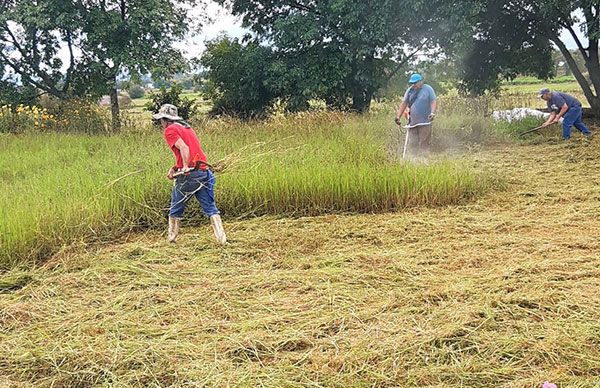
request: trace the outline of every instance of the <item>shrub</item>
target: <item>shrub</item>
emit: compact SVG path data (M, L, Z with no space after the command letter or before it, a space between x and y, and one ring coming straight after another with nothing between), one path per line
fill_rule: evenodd
M127 90L129 94L129 96L133 99L139 99L145 96L145 92L144 88L139 85L131 85Z
M157 92L150 93L150 99L145 108L153 113L157 113L163 104L170 104L175 105L178 109L179 114L184 120L188 120L196 114L198 107L196 101L182 96L183 88L180 84L175 84L169 89L163 87Z
M87 134L110 134L111 124L110 112L92 102L83 100L72 100L66 101L54 100L50 108L25 105L12 106L8 105L0 107L0 133L48 132L78 133Z
M55 124L51 129L56 132L78 133L89 134L107 134L111 132L111 118L109 110L101 107L97 104L86 100L72 100L68 101L61 101L52 113L58 118Z
M0 107L0 133L21 133L33 130L44 130L49 129L55 124L56 120L55 116L49 113L47 109L34 106L20 104L15 106L5 105Z

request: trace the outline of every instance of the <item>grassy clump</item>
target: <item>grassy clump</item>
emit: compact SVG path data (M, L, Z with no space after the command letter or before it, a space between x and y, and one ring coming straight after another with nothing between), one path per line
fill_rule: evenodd
M226 158L230 165L228 171L219 177L217 191L218 206L227 217L271 214L300 216L337 212L376 212L416 206L433 206L455 203L483 191L482 182L469 169L446 160L426 165L402 164L388 156L389 124L387 115L362 118L323 113L300 115L259 124L243 124L234 121L198 123L198 131L211 161ZM170 185L163 176L173 160L158 131L140 129L113 136L91 136L64 134L5 136L0 146L0 179L4 183L0 189L0 268L46 257L62 246L81 241L110 239L134 228L163 226L168 205ZM190 208L192 215L198 214L198 206ZM27 155L27 163L22 165L24 151Z

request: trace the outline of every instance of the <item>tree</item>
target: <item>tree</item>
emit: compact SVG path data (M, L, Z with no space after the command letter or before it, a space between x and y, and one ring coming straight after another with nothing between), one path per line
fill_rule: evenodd
M281 86L297 84L300 90L290 96L300 102L313 95L323 98L333 105L348 105L353 111L362 112L368 111L374 93L401 69L403 65L420 54L438 52L441 47L451 47L458 34L463 34L464 30L452 28L455 20L463 20L469 11L466 7L458 8L444 0L414 1L378 0L216 0L222 4L229 5L235 15L242 15L244 24L256 33L257 40L267 42L272 46L282 69L290 69Z
M71 32L70 23L74 17L73 8L68 2L55 0L29 1L22 1L14 0L0 2L0 69L9 70L11 74L11 81L15 84L29 85L57 97L66 98L72 85L73 76L79 64L74 59L74 47L77 39ZM70 62L67 66L59 56L59 51L63 42L68 49ZM66 72L62 71L66 66Z
M187 7L197 4L198 0L27 0L12 0L0 2L0 66L7 66L18 76L23 84L28 84L57 97L64 99L75 96L96 96L106 93L110 95L113 129L118 130L121 126L117 90L117 76L122 73L139 74L150 72L162 74L178 71L186 66L181 52L173 48L172 43L184 35L192 22L187 16ZM69 54L61 56L61 50L65 50Z
M520 73L528 73L544 79L553 76L551 54L553 45L559 49L593 109L596 113L600 115L600 63L599 59L600 25L600 3L596 0L580 0L576 1L556 0L484 0L475 2L479 10L474 25L475 43L471 52L466 61L466 71L463 78L465 89L477 92L492 88L497 84L499 78L511 78ZM577 55L569 50L561 35L565 30L577 44ZM577 64L576 55L581 56L589 75L591 86L584 74L586 70ZM588 41L587 46L576 31L581 23L581 31Z
M212 114L227 114L247 118L262 117L278 96L268 84L269 75L269 64L273 58L272 49L253 43L244 46L236 39L222 37L207 43L207 49L200 59L200 64L206 69L203 93L213 102Z

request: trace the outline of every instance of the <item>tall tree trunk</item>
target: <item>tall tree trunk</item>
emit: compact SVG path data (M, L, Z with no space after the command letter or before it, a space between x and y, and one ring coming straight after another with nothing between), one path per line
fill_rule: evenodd
M367 113L370 109L371 104L373 96L372 88L368 87L362 87L357 89L353 92L352 103L352 110L360 114Z
M121 122L120 109L117 90L116 85L113 85L110 90L111 117L111 128L113 133L119 132L121 129Z
M600 98L591 88L587 80L578 66L572 54L558 36L554 36L550 38L554 44L555 43L565 58L568 65L580 86L593 111L596 116L600 117ZM599 85L600 87L600 67L594 70L594 66L588 66L588 71L589 69L591 79L598 77ZM587 57L586 59L586 64L590 61ZM592 75L592 73L597 71L597 74Z
M599 55L598 40L593 39L589 39L589 47L588 51L589 55L588 59L586 61L586 66L588 70L590 78L594 87L597 97L600 92L600 62Z
M354 80L352 90L352 110L361 114L369 111L374 92L375 74L374 61L375 63L374 54L373 52L371 55L367 56L361 61L356 61L355 66L361 66L358 68L355 67L354 76Z
M600 117L600 61L598 47L598 40L590 39L589 42L589 56L586 62L586 66L588 70L590 79L594 88L595 92L595 96L590 100L589 98L588 100L591 106L595 116Z
M363 113L367 112L370 104L367 101L366 94L362 87L357 86L353 91L352 100L352 111L359 113Z

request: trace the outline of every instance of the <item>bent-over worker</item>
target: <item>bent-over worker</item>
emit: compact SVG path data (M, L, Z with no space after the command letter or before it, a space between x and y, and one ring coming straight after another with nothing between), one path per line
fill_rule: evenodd
M539 97L546 101L550 116L543 126L547 126L555 123L559 123L561 118L563 119L563 139L568 140L571 135L571 129L573 126L585 136L589 138L592 134L582 121L582 105L579 100L569 94L558 92L554 92L547 88L540 90Z
M178 116L178 109L174 105L166 104L160 108L159 113L153 115L154 119L159 121L164 131L165 140L175 156L176 164L167 172L167 178L175 181L172 192L169 216L168 241L175 243L179 232L181 220L187 203L192 197L196 197L200 204L205 215L209 217L217 241L221 244L226 244L226 235L224 231L221 218L214 199L214 189L216 178L209 168L206 157L201 147L200 142L193 129Z

